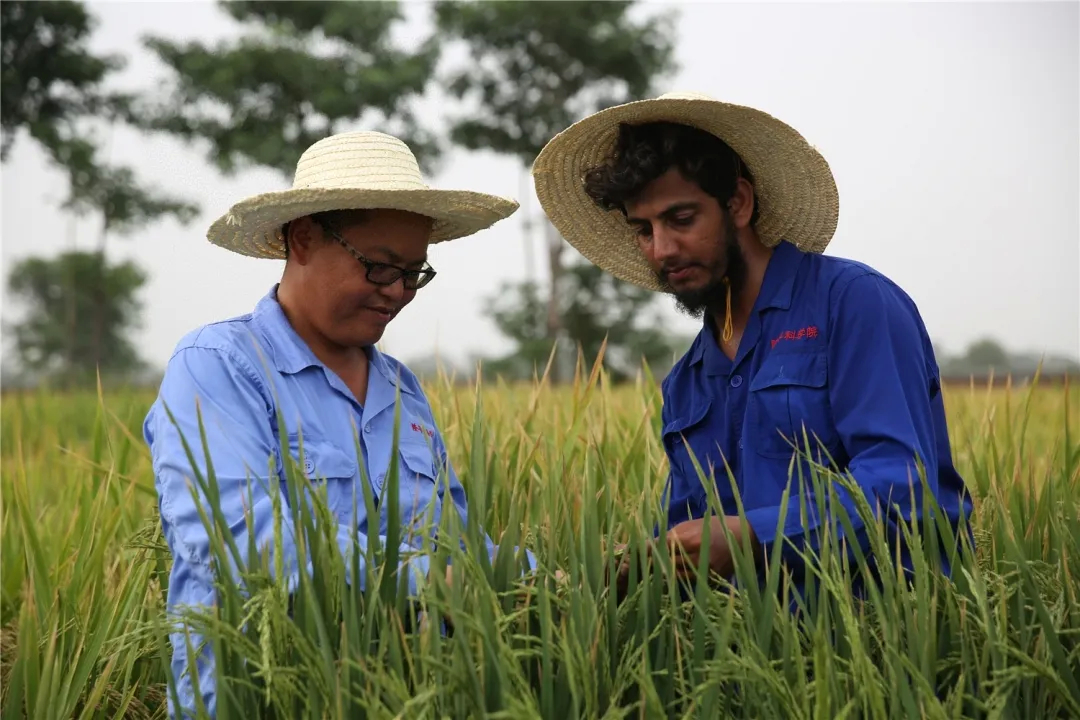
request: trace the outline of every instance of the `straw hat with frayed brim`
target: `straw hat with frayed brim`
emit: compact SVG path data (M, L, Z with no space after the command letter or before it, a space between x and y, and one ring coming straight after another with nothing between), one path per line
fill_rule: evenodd
M406 144L397 138L378 132L365 131L336 134L316 142L305 151L299 160L291 189L255 195L239 202L210 226L207 237L210 242L243 255L260 258L284 258L282 226L289 221L323 211L353 209L392 209L416 213L434 219L430 243L442 242L474 234L513 214L519 206L515 200L470 191L435 189L424 183L415 157Z
M634 102L605 109L572 125L549 142L535 160L532 172L539 202L558 232L587 259L622 280L656 291L665 291L640 250L635 234L619 210L603 211L584 191L585 172L607 161L615 146L621 123L634 125L662 121L687 124L718 136L738 154L753 175L759 215L756 230L762 243L772 248L783 239L808 252L822 253L833 236L838 220L838 193L832 173L824 158L794 129L760 110L714 100L700 94L667 94L655 99Z

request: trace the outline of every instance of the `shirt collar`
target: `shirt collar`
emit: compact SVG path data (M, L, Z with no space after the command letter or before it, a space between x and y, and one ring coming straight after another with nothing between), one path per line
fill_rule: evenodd
M782 240L774 249L767 266L762 285L754 308L758 312L767 308L790 309L795 279L799 268L806 253L793 244Z
M399 382L399 375L392 369L391 365L386 356L374 346L370 346L366 348L369 357L370 365L377 370L391 386L399 387L402 392L413 395L413 391L408 382L404 383Z
M319 367L325 369L325 365L318 359L307 344L294 330L277 299L278 283L258 302L254 312L254 319L268 345L272 361L279 372L286 374L294 374L310 367ZM385 355L374 346L365 347L368 354L370 364L391 386L399 386L398 375L390 369L390 364ZM406 383L401 383L400 388L407 393L413 393Z
M788 241L781 241L774 249L770 257L759 293L755 305L755 313L768 308L790 309L795 279L805 253ZM690 364L697 364L702 361L710 343L715 347L716 341L711 326L711 319L707 314L703 321L703 325L696 338L690 352Z

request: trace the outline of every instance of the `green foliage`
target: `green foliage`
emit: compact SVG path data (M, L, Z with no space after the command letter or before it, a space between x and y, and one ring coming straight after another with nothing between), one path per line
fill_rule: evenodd
M435 137L417 124L409 102L423 94L440 53L436 37L410 52L393 46L389 36L403 17L397 2L344 3L328 1L220 2L221 10L245 25L245 33L240 39L211 46L197 41L178 43L159 37L149 37L145 43L171 70L174 78L164 94L145 103L140 111L147 127L172 133L189 141L200 140L209 143L209 156L219 169L229 174L248 167L268 167L291 179L301 153L315 141L361 122L367 128L382 129L401 138L412 148L425 172L431 172L441 150Z
M21 321L6 330L14 336L14 347L22 369L41 379L64 385L94 384L98 370L105 377L122 376L142 368L142 361L128 334L139 321L140 304L137 294L147 280L146 273L130 262L110 263L103 253L71 251L60 255L54 259L30 258L18 262L11 268L7 281L9 290L16 302L25 306L27 313Z
M90 128L96 123L117 123L131 120L132 96L104 91L103 85L110 74L123 68L124 60L117 56L95 56L87 47L93 21L82 2L28 2L14 0L0 4L3 69L0 89L3 133L2 157L6 161L18 132L23 129L46 150L52 161L67 173L69 194L61 206L80 215L100 213L103 240L108 231L129 232L168 215L185 224L194 219L198 208L184 201L140 185L129 167L110 167L99 158L99 147Z
M1073 717L1080 711L1080 449L1074 433L1080 410L1075 393L1035 387L1020 393L948 392L947 402L958 466L976 496L975 547L959 544L951 581L936 570L934 540L953 546L949 530L921 523L907 529L919 560L910 583L898 583L877 535L874 540L886 568L878 591L862 602L848 591L863 562L830 540L810 563L813 580L808 597L794 603L784 573L740 555L737 586L678 585L663 552L644 563L665 467L655 428L659 398L653 382L612 391L601 372L584 382L558 389L536 385L458 390L437 382L427 388L476 518L456 532L449 514L443 530L475 543L481 523L499 542L504 554L492 560L445 542L437 557L453 559L454 583L446 587L437 568L414 607L405 602L388 546L370 548L366 594L343 582L351 559L338 553L319 485L301 478L290 458L278 508L294 518L314 568L291 602L272 574L273 553L250 553L244 594L229 585L216 609L188 614L220 652L221 717L571 717L998 718ZM6 717L164 717L169 651L162 614L170 559L160 534L148 454L135 433L150 397L38 394L5 398L2 421L2 654L0 702ZM626 598L616 598L605 581L626 541L636 573ZM232 552L210 502L203 521L215 530L217 567L227 567ZM518 579L521 558L505 551L521 541L538 553L539 574ZM846 478L821 473L803 480L824 490ZM192 482L208 493L215 482L209 474ZM449 618L453 632L440 633L439 616ZM192 453L202 452L201 438L188 438ZM568 581L556 583L553 568L566 570ZM858 511L880 530L871 508Z
M599 109L648 96L656 79L675 69L673 14L658 14L636 21L629 16L635 2L556 2L502 0L463 2L440 0L433 5L439 32L468 42L472 62L447 77L448 90L458 98L472 101L466 113L452 124L451 138L468 149L483 149L517 157L528 168L550 138L577 120Z
M624 382L631 379L644 361L655 373L666 373L680 352L685 351L684 342L665 331L663 320L655 307L655 296L652 292L618 280L590 263L580 261L566 268L558 308L567 340L589 366L602 357L603 367L613 382ZM488 301L488 311L500 332L516 344L515 351L505 357L484 361L485 374L517 380L525 380L543 374L554 345L547 332L547 303L534 283L505 283Z
M1041 356L1029 353L1011 353L996 340L989 338L984 338L973 342L961 355L951 356L935 348L935 354L943 375L954 379L981 378L1011 376L1014 382L1028 381L1039 374L1056 376L1061 374L1080 375L1080 364L1073 358L1054 355Z
M657 80L675 70L673 12L633 18L634 2L556 2L496 0L481 2L437 1L434 6L436 25L445 36L466 42L471 60L444 79L449 92L465 104L465 110L451 124L451 139L470 150L488 150L517 158L526 169L549 140L577 120L600 109L649 96ZM538 306L539 288L528 283L504 286L500 293L510 298L505 307L494 309L495 323L518 346L512 356L491 361L490 371L512 377L529 377L538 366L542 370L555 343L576 347L580 343L590 363L606 333L611 357L608 366L619 380L644 357L670 364L670 344L661 331L630 328L625 318L627 311L643 312L651 304L632 285L613 279L601 281L581 275L583 267L571 268L567 277L562 265L563 240L554 234L549 238L548 257L551 279L542 314ZM583 292L598 295L602 284L606 298L602 304L589 305L572 300L567 308L561 308L563 296ZM550 375L557 382L570 379L559 353ZM543 336L538 337L536 321L543 319Z
M565 304L562 310L564 328L568 337L583 350L587 362L591 364L599 356L605 341L604 367L614 381L628 380L645 362L656 372L666 372L681 349L674 338L664 330L664 322L655 304L656 293L619 280L590 263L580 262L567 268L563 297Z
M72 139L64 134L79 120L118 110L124 105L124 96L103 93L99 88L107 74L123 67L122 59L116 56L103 57L92 54L87 46L93 20L82 3L65 0L50 2L12 1L0 4L0 56L3 60L0 117L3 131L2 156L6 161L17 132L23 129L50 151L55 152Z
M966 355L966 360L974 366L996 367L1002 368L1006 367L1009 361L1008 354L1000 344L990 339L985 339L972 344L968 349Z
M111 233L130 234L168 215L185 225L195 218L198 207L139 182L132 168L108 165L100 157L94 126L131 121L132 97L103 90L109 75L124 66L120 57L93 55L87 47L93 22L81 2L11 2L0 3L2 27L2 89L3 160L7 160L18 133L23 130L45 150L51 161L66 173L68 193L60 208L75 215L96 217L99 229L97 253L69 253L52 260L30 258L15 265L8 275L8 290L28 309L25 319L10 328L22 372L49 377L65 384L94 381L98 367L107 376L131 371L142 365L128 335L140 310L136 293L147 278L131 263L110 266L103 251Z
M548 337L546 300L535 282L518 283L502 283L498 292L489 298L487 311L500 332L515 344L514 352L500 358L482 358L483 373L489 377L500 377L510 380L525 380L543 375L555 343Z
M198 207L139 184L131 168L102 166L92 161L78 162L82 169L72 174L71 197L62 206L81 216L97 213L101 218L101 246L109 234L131 235L165 216L171 216L182 224L187 225L197 217Z

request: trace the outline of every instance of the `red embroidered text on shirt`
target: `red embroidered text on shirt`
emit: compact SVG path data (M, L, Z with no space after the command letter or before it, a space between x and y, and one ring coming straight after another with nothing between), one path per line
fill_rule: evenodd
M426 434L429 438L433 436L433 432L431 429L425 428L420 425L416 423L411 423L411 429L416 432L420 432Z
M812 339L818 337L818 328L815 326L810 326L794 331L785 331L781 333L775 338L771 340L771 347L775 347L780 341L793 340Z

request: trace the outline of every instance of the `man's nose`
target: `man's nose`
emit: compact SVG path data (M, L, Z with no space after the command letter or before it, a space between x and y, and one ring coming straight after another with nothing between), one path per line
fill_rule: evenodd
M673 234L662 228L655 228L653 232L652 247L652 252L655 261L661 264L678 255L679 249Z

